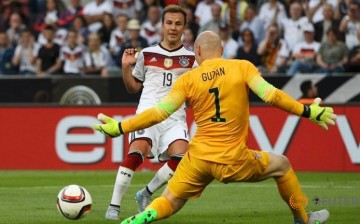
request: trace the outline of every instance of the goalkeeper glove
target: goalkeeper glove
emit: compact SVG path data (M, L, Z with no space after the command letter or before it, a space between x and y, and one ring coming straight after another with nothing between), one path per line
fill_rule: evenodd
M93 128L98 131L107 136L112 138L120 136L120 135L124 133L121 130L121 123L116 121L116 120L101 113L99 113L97 118L102 122L105 124L99 124L93 125Z
M323 107L319 106L319 104L321 102L321 98L316 98L313 103L309 106L304 106L304 111L302 115L303 116L308 118L313 122L321 126L324 130L328 130L328 128L327 124L331 125L335 125L335 121L337 116L333 113L333 109L330 107Z

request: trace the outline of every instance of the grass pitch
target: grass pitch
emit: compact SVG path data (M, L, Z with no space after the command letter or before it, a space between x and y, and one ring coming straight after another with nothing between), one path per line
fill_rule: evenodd
M87 171L68 171L64 172L54 171L0 171L0 224L15 224L20 223L35 224L86 223L90 224L103 223L120 223L105 220L104 215L111 197L116 172L102 171L93 172ZM234 224L292 224L291 214L287 206L281 199L277 191L275 182L271 180L259 183L242 183L224 184L214 181L204 192L200 199L189 201L185 207L177 214L170 218L157 223L185 224L219 223ZM308 210L318 210L326 207L331 213L329 224L360 223L360 173L298 173L304 192L309 198ZM78 184L84 186L91 194L93 201L92 211L83 219L76 221L67 220L56 210L56 199L58 191L63 187L70 184ZM121 214L121 220L136 213L137 209L134 199L135 192L143 187L152 177L153 172L137 172L122 203ZM155 197L161 193L157 192Z

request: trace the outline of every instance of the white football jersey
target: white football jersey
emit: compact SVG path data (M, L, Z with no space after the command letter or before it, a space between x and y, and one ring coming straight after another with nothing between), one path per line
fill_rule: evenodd
M83 59L85 48L83 45L78 45L74 48L72 48L67 45L66 45L61 48L60 54L60 58L64 63L64 67L63 69L65 73L69 73L80 74L80 70L83 66Z
M162 47L160 43L143 49L139 54L135 67L132 73L135 78L143 82L143 89L137 111L139 113L153 106L168 94L174 83L179 76L197 66L194 53L183 46L173 50L169 51ZM172 118L185 121L185 103L178 111L171 115Z

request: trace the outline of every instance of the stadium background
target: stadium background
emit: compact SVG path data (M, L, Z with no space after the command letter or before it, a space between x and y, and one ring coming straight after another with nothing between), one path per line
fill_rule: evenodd
M0 205L0 211L6 211L0 219L0 223L24 223L13 217L13 211L19 209L19 203L6 195L16 195L21 201L20 192L31 203L37 203L33 195L45 192L44 206L37 210L47 211L48 216L43 223L63 223L60 218L52 213L54 209L52 200L60 187L74 182L89 186L94 195L101 206L95 207L95 213L100 221L107 204L116 170L128 148L127 135L114 139L107 139L91 130L90 126L95 122L97 113L101 111L121 120L134 114L140 94L130 95L126 92L121 75L121 68L116 65L117 56L109 65L107 78L97 74L93 75L79 74L75 75L51 74L41 77L36 74L21 75L15 66L10 65L13 55L4 54L7 50L14 53L17 44L3 46L0 42L0 115L2 119L0 133L0 178L0 197L7 203ZM251 148L259 148L288 156L295 170L309 172L299 174L309 196L318 195L330 198L349 198L356 199L356 203L349 207L334 203L330 206L338 217L334 223L348 223L342 220L354 221L360 204L358 185L360 166L360 69L348 73L346 65L343 72L331 74L313 72L302 74L288 75L287 70L293 61L289 51L286 70L270 72L260 65L266 79L275 86L287 92L297 100L305 97L299 88L304 81L311 80L316 86L324 104L332 105L339 117L337 126L325 132L308 121L292 116L263 104L256 96L250 93L251 105L251 124L248 143ZM30 29L44 8L45 0L29 0L31 15L22 19ZM209 208L222 207L218 212L224 214L231 210L227 207L209 203L217 194L219 184L209 190L211 196L203 199ZM339 21L344 20L348 13L345 1L335 1L334 8L340 11ZM145 183L151 176L143 172L135 181L130 194ZM144 163L139 170L156 170L160 165L155 159ZM255 198L242 200L250 209L269 209L258 207L252 208L253 200L270 201L277 196L267 196L272 199ZM235 1L254 5L258 13L264 1ZM191 135L195 130L191 112L188 111L188 121ZM3 18L5 11L1 11L1 30L6 32L9 27ZM132 214L135 209L130 195L125 204L131 204L128 214ZM198 212L196 203L182 214L192 214L191 209ZM33 214L37 214L29 203L24 203L24 209L28 209ZM287 18L290 1L279 1L285 6ZM179 2L183 4L187 1L159 1L158 6L171 2ZM41 223L37 218L31 216L28 223ZM198 1L188 1L194 12ZM286 212L285 206L279 208L271 204L276 211ZM174 220L170 223L202 223L201 221L185 222ZM58 1L66 8L71 0ZM233 196L225 190L224 198L228 194L228 199L232 202ZM269 182L254 188L268 188ZM83 7L92 0L80 1ZM263 219L271 220L270 215L265 213ZM251 189L251 185L244 185L243 192L247 192L245 188ZM103 195L103 190L106 186L108 194ZM242 208L246 218L247 208ZM146 12L144 4L140 12ZM255 214L251 214L249 220L253 220ZM232 36L237 37L239 33L234 32ZM247 194L257 195L256 191ZM34 38L40 33L34 32ZM90 219L89 223L93 223L94 218ZM226 12L224 4L223 17ZM222 28L223 20L218 27ZM315 173L317 170L326 173ZM209 220L217 220L209 216ZM229 223L239 223L237 220Z
M7 128L0 133L2 151L4 156L0 156L0 169L116 169L128 147L126 137L113 141L101 138L99 134L92 132L89 128L98 112L102 111L121 118L134 114L140 94L131 95L126 92L121 76L121 69L115 61L120 59L115 54L108 43L101 39L103 48L112 54L112 62L106 67L110 72L105 76L80 73L72 75L61 73L42 75L37 73L24 75L18 70L10 74L2 72L0 76L0 100L2 117L13 117L2 122ZM264 64L258 67L264 71L265 78L276 87L284 90L296 99L311 98L316 96L305 96L300 87L303 82L310 80L317 88L317 95L323 99L323 103L333 105L340 116L339 125L326 133L313 128L303 132L309 125L307 121L302 121L271 108L264 106L259 98L250 93L252 122L249 140L249 147L273 151L289 156L296 169L306 171L360 171L360 153L358 144L360 137L359 123L360 77L357 73L311 73L290 75L285 72L270 72ZM166 4L177 3L192 11L195 15L188 25L198 24L199 29L214 29L214 26L201 24L198 19L209 17L209 23L218 24L218 32L222 32L224 22L232 39L241 47L241 39L235 39L237 32L246 21L246 8L254 6L258 12L256 16L260 18L262 9L269 2L257 1L119 1L114 1L113 22L113 30L117 29L115 24L119 14L128 13L128 20L138 18L139 24L138 30L146 28L148 16L145 11L155 5L160 12ZM8 37L7 49L12 49L21 44L21 40L10 35L12 27L12 14L20 13L22 17L22 28L27 27L31 29L36 41L41 32L36 27L54 26L58 29L70 30L75 17L87 15L86 7L96 1L51 1L31 0L21 6L14 4L11 13L6 21L5 1L2 2L2 26ZM334 17L339 16L338 21L344 20L351 15L351 5L358 5L358 1L348 1L345 8L337 3L334 7ZM295 2L270 1L284 8L285 17L277 20L278 25L292 18L291 6ZM50 1L57 5L57 21L46 19L49 14L46 10ZM16 140L20 134L29 144L29 148L24 153ZM307 17L313 3L309 2L305 4L301 3L302 13L301 18ZM68 132L59 132L61 125L68 119L73 119L73 128L70 124ZM147 161L141 169L156 169L160 165L155 161ZM210 9L214 4L221 5L220 21L215 20L214 9ZM25 127L19 128L11 124L19 115ZM196 18L198 9L211 14ZM30 16L25 18L22 7L30 9ZM190 111L188 121L190 128L194 128L192 117ZM312 137L320 136L315 150ZM115 2L128 2L126 10L119 13L124 5ZM286 26L283 26L281 38L286 38ZM184 39L184 44L191 48L193 44ZM294 62L290 55L287 59L289 66ZM62 47L67 45L66 36L63 37ZM59 24L62 19L69 19L66 24ZM2 64L6 63L6 54L3 54ZM348 38L351 34L346 30L343 34ZM317 160L326 153L327 159ZM230 10L234 3L237 11ZM21 34L21 30L13 30L16 34ZM278 53L277 57L282 57L281 49ZM76 118L85 119L82 124ZM21 150L24 156L18 157ZM72 7L79 7L75 12ZM229 41L222 40L224 45ZM17 133L15 139L12 133ZM130 13L132 6L135 10ZM323 2L319 5L324 8ZM120 48L126 47L118 44ZM99 33L104 32L100 28Z

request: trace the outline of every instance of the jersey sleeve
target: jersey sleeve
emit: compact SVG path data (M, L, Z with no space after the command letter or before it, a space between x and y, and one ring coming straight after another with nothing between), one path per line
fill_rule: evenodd
M247 67L247 72L248 76L246 81L251 90L265 102L277 107L287 112L300 116L303 114L304 106L292 98L287 94L281 90L274 87L269 83L265 80L263 78L257 68L252 64L249 61Z
M128 133L134 131L143 129L159 123L167 118L181 107L186 100L186 87L184 79L184 74L178 79L176 80L173 87L167 96L166 96L155 106L146 110L132 118L121 122L121 128L122 133Z
M132 72L132 75L137 79L143 82L145 81L145 71L144 60L144 56L143 52L140 52L137 59L135 66Z

